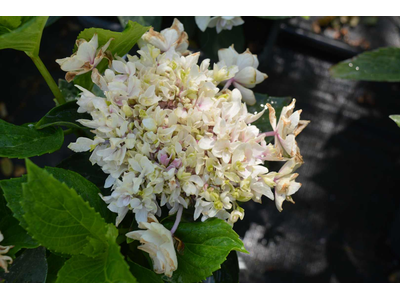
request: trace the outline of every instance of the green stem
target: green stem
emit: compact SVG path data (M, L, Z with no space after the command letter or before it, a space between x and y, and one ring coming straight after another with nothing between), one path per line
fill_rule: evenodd
M64 130L64 136L75 132L75 129L71 128Z
M66 102L61 92L56 83L49 72L48 71L46 67L43 63L39 56L30 56L30 57L45 80L46 82L53 94L56 99L56 102L57 106L66 103Z

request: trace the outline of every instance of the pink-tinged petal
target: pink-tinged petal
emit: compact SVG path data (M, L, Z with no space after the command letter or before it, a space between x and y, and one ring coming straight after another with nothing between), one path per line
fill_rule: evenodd
M160 154L159 158L159 162L166 167L168 166L170 159L167 154Z
M170 164L170 168L172 166L173 168L178 169L182 166L182 160L180 159L174 159L174 161Z

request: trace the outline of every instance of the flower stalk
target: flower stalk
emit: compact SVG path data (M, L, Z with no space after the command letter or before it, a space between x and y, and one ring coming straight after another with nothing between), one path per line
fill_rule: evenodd
M46 82L53 94L55 98L56 105L58 106L62 104L67 103L66 102L60 90L51 75L42 61L39 56L30 56L30 57Z

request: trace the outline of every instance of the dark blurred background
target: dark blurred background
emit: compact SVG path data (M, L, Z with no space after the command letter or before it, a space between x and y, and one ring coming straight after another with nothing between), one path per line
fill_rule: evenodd
M389 46L400 47L400 19L396 17L312 17L308 19L299 17L275 20L252 17L243 17L245 24L216 36L215 28L208 28L203 34L196 28L193 17L179 17L189 34L191 51L201 51L202 57L216 58L216 51L233 43L239 52L248 48L259 57L261 71L267 73L269 78L256 87L254 91L275 96L290 96L297 99L297 109L303 109L302 118L312 122L297 139L305 162L299 171L299 180L304 186L294 195L295 205L285 202L280 214L271 200L265 200L263 204L246 202L246 216L234 228L241 236L250 254L239 254L240 282L400 282L400 216L398 192L400 185L400 129L387 116L400 113L400 83L355 82L330 78L329 68L334 64L364 51ZM0 54L1 78L0 117L17 125L38 120L54 106L52 94L34 65L24 53L11 50L2 50ZM54 59L70 56L77 36L85 27L101 27L113 30L123 30L117 17L62 17L45 29L39 55L55 79L65 77ZM65 147L76 138L69 134L61 151L32 159L36 164L54 166L73 153ZM2 159L0 179L19 176L25 172L23 161ZM163 17L157 29L169 27L174 17Z

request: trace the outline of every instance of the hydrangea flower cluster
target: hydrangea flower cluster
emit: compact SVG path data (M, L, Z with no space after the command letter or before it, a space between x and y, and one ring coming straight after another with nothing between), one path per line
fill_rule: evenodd
M143 35L137 56L128 56L127 61L119 57L114 58L110 67L102 75L93 67L92 79L105 95L100 97L81 87L77 86L82 92L78 100L79 112L89 112L93 120L78 120L81 124L91 129L95 135L94 139L81 137L69 146L75 152L91 151L90 162L99 165L108 176L104 186L113 188L111 195L102 197L110 210L118 214L116 225L120 223L129 211L133 211L137 222L147 233L139 231L130 234L131 238L137 239L144 243L143 250L148 252L155 263L155 271L170 276L177 266L171 235L165 234L155 216L161 216L161 207L166 206L172 215L178 212L179 220L184 208L194 207L194 219L220 218L232 225L244 216L243 203L251 200L260 203L263 195L275 201L280 211L284 200L293 201L291 197L300 187L293 172L303 163L295 138L308 123L300 120L300 111L293 112L295 101L283 109L280 119L276 122L275 112L271 105L256 114L249 113L243 99L255 103L254 93L249 89L265 79L266 75L257 70L259 60L248 51L240 55L232 48L219 50L220 62L210 69L210 59L205 59L199 64L199 53L190 54L188 50L188 38L181 23L175 19L173 26L158 33L152 30ZM273 131L264 133L251 124L262 116L268 108ZM265 161L288 161L278 172L271 172L263 165ZM266 144L266 136L275 136L274 144ZM227 89L232 83L235 89Z

